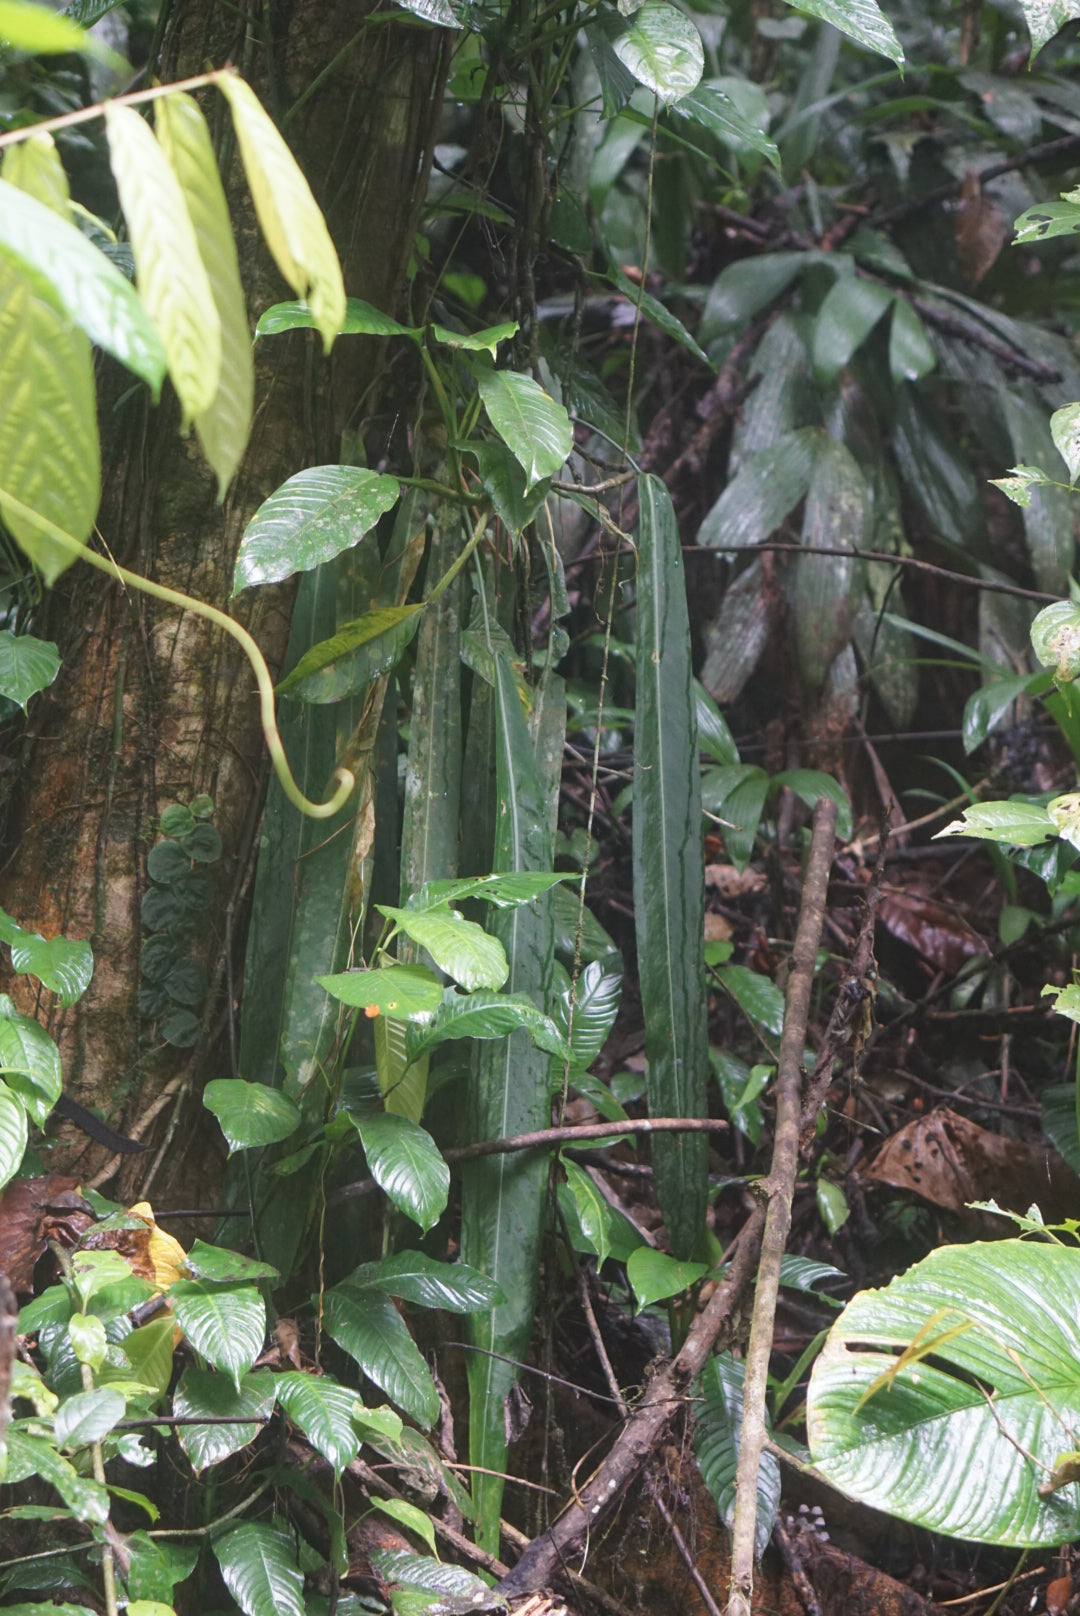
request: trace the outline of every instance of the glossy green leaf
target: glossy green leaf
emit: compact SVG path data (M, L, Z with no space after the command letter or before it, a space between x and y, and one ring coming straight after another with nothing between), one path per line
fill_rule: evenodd
M1024 528L1037 588L1052 594L1066 594L1073 564L1074 544L1071 525L1071 495L1064 487L1053 485L1048 477L1025 478ZM1047 421L1045 409L1012 389L1001 391L1000 407L1011 438L1013 456L1020 466L1045 465L1056 468L1055 445L1067 460L1069 408L1058 412ZM1080 417L1080 407L1076 409L1073 417Z
M165 1314L133 1330L122 1339L121 1350L133 1369L134 1377L140 1384L152 1387L163 1398L167 1392L171 1381L174 1355L174 1325L171 1315Z
M822 19L865 49L887 57L898 64L903 64L904 54L891 24L874 0L789 0L794 10Z
M651 1115L705 1117L708 1074L703 954L704 918L704 864L701 794L688 613L678 528L668 492L657 477L639 479L640 519L638 565L633 839L634 899L645 1044L647 1091ZM658 1135L652 1142L653 1181L675 1253L685 1257L695 1245L704 1220L707 1189L707 1142L703 1135Z
M0 1189L12 1178L20 1166L28 1138L27 1112L7 1083L0 1081Z
M264 1279L278 1279L278 1271L271 1264L196 1239L187 1252L185 1264L191 1276L217 1282L252 1282Z
M1074 403L1055 411L1050 420L1050 428L1054 443L1065 462L1069 472L1070 484L1074 484L1080 472L1080 404Z
M250 1284L222 1284L197 1279L175 1281L169 1289L169 1298L176 1321L193 1348L213 1367L230 1374L237 1389L263 1348L266 1329L266 1311L262 1295Z
M481 1611L501 1608L500 1596L478 1577L459 1566L407 1552L375 1549L372 1554L372 1565L386 1582L425 1592L429 1597L429 1606L444 1606L457 1615L466 1610ZM442 1599L432 1600L430 1595L442 1595ZM425 1606L413 1606L414 1610L422 1610Z
M699 747L702 752L721 765L738 764L739 754L729 727L713 699L699 682L694 680L695 706Z
M648 1245L640 1245L627 1260L627 1276L634 1291L638 1312L652 1304L681 1294L703 1277L708 1270L708 1263L681 1261Z
M247 83L231 73L216 80L229 105L242 160L263 235L281 273L298 297L306 299L327 352L346 318L346 301L340 265L322 214L301 171L281 135Z
M461 1314L486 1311L504 1299L498 1286L485 1275L463 1263L448 1264L437 1261L421 1251L403 1251L375 1262L361 1264L341 1284L353 1291L376 1289L422 1307L439 1308Z
M400 1019L425 1018L438 1009L443 1001L443 986L427 967L420 965L392 965L379 969L356 970L317 978L319 985L335 998L348 1005L359 1008L373 1007L380 1015L392 1015Z
M500 1286L505 1299L490 1312L470 1319L470 1338L483 1351L468 1354L470 1461L500 1475L477 1475L474 1486L480 1543L496 1551L506 1454L505 1401L517 1379L515 1363L525 1355L533 1329L548 1170L545 1152L492 1157L467 1163L462 1179L462 1257ZM493 687L496 815L492 867L496 873L550 872L553 862L552 786L561 772L566 704L563 683L550 677L533 710L535 729L529 730L508 659L496 655ZM504 1138L545 1126L550 1118L549 1060L520 1029L504 1040L480 1043L474 1052L468 1099L468 1137L474 1140ZM533 903L494 911L489 924L504 946L510 968L509 991L546 1005L552 979L555 941L553 903L555 889Z
M56 308L51 290L20 263L0 253L0 502L6 494L44 519L44 527L5 501L2 510L7 527L50 585L78 556L48 531L50 523L81 543L89 537L100 499L100 459L92 355L86 335L63 310ZM0 196L1 213L8 193L31 202L22 192L6 186ZM45 206L46 217L64 230L70 228ZM14 658L21 642L10 635L9 655ZM0 217L0 239L5 223Z
M809 549L795 559L788 583L798 667L806 692L818 695L837 655L850 642L862 572L862 565L852 554L828 555L810 553ZM848 552L866 547L871 515L871 493L854 456L841 444L825 438L819 446L808 487L801 538L806 546Z
M695 1453L702 1477L717 1506L721 1518L730 1532L734 1524L736 1472L743 1415L744 1363L726 1352L712 1355L700 1379L700 1400L693 1403ZM755 1553L759 1559L770 1541L780 1503L781 1481L779 1461L770 1453L762 1453L759 1465L755 1538Z
M361 299L349 298L346 302L345 316L338 334L362 334L380 336L408 336L416 339L422 329L406 327ZM306 301L275 303L259 317L255 332L256 337L278 334L295 329L314 328L316 322Z
M1039 203L1023 212L1015 221L1015 245L1034 243L1080 232L1080 205L1075 201L1063 200L1059 202Z
M104 1324L97 1316L78 1313L73 1315L68 1322L68 1334L76 1357L81 1364L85 1363L93 1371L99 1370L104 1363L108 1345Z
M520 327L518 321L510 321L470 334L456 332L436 323L431 326L431 334L438 343L466 352L488 352L492 358L496 358L498 345L514 336Z
M491 498L495 513L512 534L516 536L535 520L550 492L551 479L546 477L529 487L521 463L503 442L472 439L460 444L460 452L466 453L476 461L483 489Z
M837 280L823 301L815 323L812 351L814 367L820 383L825 386L833 381L893 305L893 293L877 282L855 276Z
M1069 599L1044 607L1036 616L1030 630L1032 650L1043 667L1053 668L1056 679L1064 683L1070 682L1080 674L1080 605Z
M570 454L573 444L572 430L566 410L546 393L532 377L520 373L479 367L475 371L478 390L492 425L525 471L527 489L559 471Z
M331 1288L325 1295L325 1329L343 1350L355 1359L364 1373L406 1413L428 1430L440 1416L439 1396L426 1365L391 1297L371 1291L353 1292L346 1285Z
M430 954L436 965L468 991L478 988L499 989L507 979L509 969L502 944L474 922L467 921L459 912L447 906L416 911L378 904L379 911L395 923L397 928Z
M706 344L721 334L745 325L758 313L786 291L792 283L814 260L804 251L766 254L740 259L726 267L710 289L698 333L699 340Z
M404 1116L387 1113L374 1113L354 1119L371 1175L398 1210L419 1224L425 1233L434 1226L446 1208L450 1177L448 1168L430 1135L416 1123Z
M221 322L181 186L148 124L134 109L114 103L106 104L105 117L110 159L133 248L139 293L163 343L170 375L180 401L184 425L210 408L221 383Z
M812 1294L815 1286L825 1280L846 1279L842 1271L827 1263L786 1252L781 1262L780 1283L784 1287ZM830 1296L822 1300L835 1301Z
M36 1474L54 1487L76 1520L102 1525L109 1518L109 1499L107 1489L91 1479L80 1476L75 1469L57 1450L53 1441L18 1430L9 1429L6 1479L9 1484Z
M413 1061L442 1043L462 1038L485 1040L506 1038L522 1032L537 1049L564 1061L571 1059L571 1049L557 1023L538 1009L528 995L477 990L466 996L456 995L448 996L430 1021L416 1028L409 1040L409 1056Z
M303 1593L303 1576L297 1564L293 1535L262 1522L243 1522L212 1538L212 1545L225 1585L245 1616L305 1616Z
M143 1531L126 1534L125 1543L130 1563L126 1581L131 1602L155 1599L172 1599L174 1586L188 1579L199 1557L199 1545L153 1540Z
M770 793L785 787L794 792L808 807L813 808L819 799L824 796L835 802L838 809L836 834L842 840L849 840L853 834L853 821L851 805L846 793L833 776L816 770L798 769L781 772L770 779Z
M615 54L638 82L655 92L662 103L675 102L698 86L704 70L704 53L700 34L689 17L664 0L646 0L645 4L634 12L627 31L615 39L613 46Z
M570 983L567 978L553 1006L552 1019L560 1033L570 1046L572 1067L583 1073L599 1055L614 1024L621 998L622 986L622 972L606 971L600 961L591 961L579 974L575 993L571 996Z
M1018 465L1011 468L1010 474L1002 478L990 479L991 485L999 488L1012 503L1022 508L1030 507L1033 489L1050 484L1050 479L1037 467L1025 465Z
M769 978L741 965L725 965L718 968L715 974L751 1021L775 1039L779 1038L783 1028L784 1008L784 997L781 991Z
M48 990L56 993L60 1004L66 1006L73 1004L88 987L93 971L93 956L90 944L84 940L72 940L59 936L46 940L37 933L25 930L0 908L0 938L11 948L11 962L17 973L34 975Z
M1054 822L1045 808L1022 802L999 802L976 805L964 810L961 818L951 822L935 834L934 839L955 835L1026 847L1038 845L1048 840L1056 833Z
M815 1184L815 1196L817 1208L828 1235L833 1236L846 1223L850 1215L850 1208L841 1186L820 1175Z
M90 36L71 18L55 11L45 5L31 3L27 0L0 0L0 41L5 47L36 54L60 54L101 51L101 44Z
M736 868L741 871L747 867L753 854L755 840L769 788L769 779L764 770L752 765L736 764L720 768L706 770L701 782L703 810L715 820L723 837L726 853Z
M598 1269L602 1267L611 1251L611 1209L587 1171L569 1158L564 1158L563 1163L567 1186L575 1204L582 1232L596 1253Z
M1032 45L1031 58L1069 22L1080 16L1080 3L1076 0L1018 0L1030 32Z
M955 435L949 432L919 392L909 383L897 389L895 419L892 442L897 465L906 489L923 512L931 529L953 544L964 548L972 543L979 527L979 491L969 464L957 452Z
M72 1258L71 1279L84 1310L92 1299L114 1286L121 1286L132 1277L131 1263L117 1251L105 1248L101 1250L78 1250Z
M610 270L611 278L633 307L667 336L691 353L701 362L711 367L711 363L706 353L678 318L655 296L630 279L616 262L612 259Z
M260 507L246 529L238 552L232 595L250 586L281 581L296 572L307 572L360 542L397 500L401 489L396 479L363 468L341 465L313 467L289 477Z
M177 1428L178 1438L196 1473L218 1463L254 1441L261 1427L272 1415L276 1393L275 1377L270 1371L258 1371L243 1377L238 1391L230 1376L189 1366L184 1372L173 1398L173 1413L186 1419L205 1417L210 1421L241 1419L251 1423L231 1424L184 1424Z
M1074 1347L1074 1320L1080 1298L1080 1251L1058 1245L1008 1240L940 1248L881 1290L862 1292L844 1309L815 1365L808 1394L807 1427L815 1469L847 1494L932 1530L980 1541L1024 1547L1073 1541L1080 1526L1080 1503L1075 1482L1040 1496L1080 1415L1080 1379ZM898 1355L914 1345L906 1361Z
M974 692L965 705L962 723L964 749L966 754L973 752L994 728L1013 712L1017 699L1027 693L1046 689L1051 684L1048 676L1044 673L993 680Z
M894 301L890 330L889 353L890 373L895 384L919 380L937 367L937 355L927 335L923 322L910 303L903 297L897 296Z
M250 435L254 393L254 368L246 305L231 221L208 126L196 101L188 95L174 93L155 102L155 130L184 198L220 324L221 354L218 387L207 407L195 413L194 425L206 458L217 476L219 502L238 468Z
M521 871L509 873L493 873L485 876L428 880L409 898L406 907L416 911L426 911L445 904L477 899L489 903L498 908L512 908L533 902L569 879L561 872Z
M61 314L85 332L90 341L106 350L149 384L156 399L165 371L165 353L148 315L131 284L74 225L58 216L50 207L5 181L0 179L0 251L33 275L35 294L44 297Z
M819 453L827 441L818 429L805 428L782 436L769 448L748 458L704 519L698 531L697 543L727 550L743 549L767 539L806 495Z
M278 687L278 694L309 703L336 703L346 696L361 693L374 679L394 667L415 635L425 608L420 604L378 608L345 625L331 638L311 648Z
M203 1104L218 1118L231 1152L275 1143L289 1137L299 1125L300 1113L296 1105L283 1094L264 1085L236 1079L217 1079L207 1084L203 1094Z
M7 630L0 630L0 695L16 703L25 711L31 697L52 684L59 670L60 660L56 645L28 634L16 635Z
M125 1416L126 1398L108 1386L101 1386L92 1390L63 1399L54 1418L54 1431L57 1443L61 1448L76 1449L98 1442Z
M325 1457L339 1477L358 1452L359 1440L352 1423L353 1409L362 1406L358 1394L325 1376L291 1371L276 1375L276 1398L285 1412L301 1430L315 1448Z
M671 111L689 119L727 143L739 147L746 146L762 155L780 172L780 161L778 149L767 137L763 129L746 117L734 99L714 84L701 83L689 93L681 95L671 106Z

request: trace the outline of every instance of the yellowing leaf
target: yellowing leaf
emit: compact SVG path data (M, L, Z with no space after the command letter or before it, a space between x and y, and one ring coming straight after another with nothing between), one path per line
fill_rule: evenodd
M221 372L221 324L181 186L147 123L131 108L110 103L105 111L111 165L132 242L138 290L164 346L169 372L180 400L184 425L210 407L218 390Z
M58 311L14 261L0 254L0 504L10 532L50 585L77 557L46 531L51 523L83 543L90 535L100 497L100 458L91 349L86 335ZM2 496L8 495L46 519L43 527L14 509Z
M340 265L324 219L305 178L279 132L247 83L238 76L226 75L216 81L229 103L247 178L262 231L281 273L299 297L306 298L315 327L321 332L327 352L346 317L346 300Z
M47 133L38 133L6 149L0 171L6 181L31 195L65 219L70 217L70 192L64 168L52 136Z
M130 1216L138 1217L150 1226L149 1252L154 1271L155 1284L164 1291L177 1280L187 1277L186 1253L182 1245L171 1235L157 1226L151 1203L144 1201L135 1204L127 1209Z
M238 467L248 440L252 417L254 386L252 344L229 212L206 122L195 100L184 93L159 99L154 112L157 136L184 195L221 325L221 370L218 390L207 409L195 415L195 428L207 459L217 475L220 501Z

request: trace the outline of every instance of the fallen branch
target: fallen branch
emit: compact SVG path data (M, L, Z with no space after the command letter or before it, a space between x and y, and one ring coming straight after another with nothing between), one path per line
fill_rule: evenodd
M531 1543L507 1577L499 1585L499 1592L506 1597L518 1597L545 1588L562 1571L572 1574L576 1568L569 1562L583 1558L591 1536L606 1523L659 1445L694 1380L699 1376L722 1330L727 1326L755 1271L765 1218L764 1208L755 1209L740 1232L725 1275L703 1311L695 1319L677 1356L651 1378L639 1405L624 1426L608 1456L549 1529Z
M724 1119L671 1117L667 1118L633 1119L576 1126L553 1127L498 1140L489 1140L442 1151L444 1160L451 1164L491 1155L509 1154L524 1150L556 1145L571 1147L582 1141L613 1138L626 1134L641 1135L670 1132L700 1132L709 1133L726 1131L731 1125ZM331 1195L329 1204L364 1196L375 1189L375 1181L369 1178L341 1186Z
M765 1405L781 1265L790 1227L792 1198L799 1165L802 1065L814 971L824 921L829 871L834 857L837 804L822 796L814 809L812 839L788 984L775 1089L776 1117L771 1171L763 1186L768 1198L743 1385L743 1414L738 1456L728 1616L750 1616L753 1583L759 1465L765 1437Z

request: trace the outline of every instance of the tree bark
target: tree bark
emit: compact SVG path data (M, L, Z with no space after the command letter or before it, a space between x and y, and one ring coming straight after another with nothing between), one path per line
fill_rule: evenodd
M230 640L198 617L164 608L76 565L51 592L34 630L58 641L64 663L54 689L35 700L7 800L7 860L0 879L0 903L24 925L92 940L96 964L91 988L76 1006L63 1012L26 977L3 982L22 1010L40 1017L62 1044L66 1091L85 1105L102 1108L123 1129L160 1139L177 1104L189 1107L174 1140L191 1140L201 1108L193 1102L201 1077L230 1075L228 1028L242 967L242 916L256 850L259 801L266 770L252 676ZM347 291L391 312L398 304L423 194L451 37L445 32L369 20L371 0L285 0L248 22L211 0L176 0L158 73L166 81L230 60L241 67L280 124L322 205L343 264ZM104 438L112 443L98 528L104 548L132 569L225 609L240 535L258 506L283 480L308 465L340 461L343 437L369 424L385 346L370 338L343 338L327 363L315 333L299 332L257 344L255 423L246 457L222 507L194 438L179 439L174 398L151 410L144 390L105 366L101 391ZM197 949L212 981L200 1045L179 1051L156 1039L138 1011L141 900L147 889L146 858L162 808L210 794L225 847ZM290 296L260 240L221 100L210 94L203 105L219 142L252 320L270 304ZM235 607L275 667L284 652L293 590L283 585L242 596ZM85 1179L120 1165L82 1136L62 1132L61 1162ZM185 1191L211 1193L219 1158L200 1150L201 1168L186 1175ZM143 1184L150 1154L127 1159L119 1184L131 1195Z

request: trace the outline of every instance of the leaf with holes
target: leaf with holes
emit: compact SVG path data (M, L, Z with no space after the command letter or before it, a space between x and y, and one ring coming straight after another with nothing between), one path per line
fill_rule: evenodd
M241 1379L251 1367L262 1349L266 1330L266 1310L262 1297L253 1286L242 1284L219 1285L205 1280L178 1280L169 1289L169 1298L177 1323L192 1347L214 1367L230 1374L238 1391Z
M31 697L52 684L59 670L60 660L56 645L28 634L16 635L7 630L0 630L0 695L16 703L25 711Z
M934 839L955 835L1026 847L1039 845L1057 834L1054 822L1045 808L1022 802L1001 802L978 805L965 809L961 818L950 822L945 828L935 834Z
M1071 484L1075 483L1080 471L1080 403L1073 403L1055 411L1050 420L1050 428L1053 440L1068 468Z
M305 1616L302 1573L297 1564L293 1534L260 1522L245 1522L211 1539L225 1585L246 1616Z
M284 580L296 572L308 572L360 542L397 500L401 487L394 478L354 466L322 466L307 469L288 479L261 505L244 532L237 558L232 591L234 596L247 587Z
M105 111L110 160L133 247L139 293L160 336L167 357L169 373L180 401L184 425L211 406L221 380L221 323L182 189L150 127L134 109L110 102Z
M194 426L205 454L218 479L219 502L223 497L246 449L252 418L254 390L254 369L246 306L231 222L208 126L195 100L186 94L170 94L155 104L155 130L184 198L220 324L221 354L218 386L207 407L195 413Z
M217 1117L231 1152L276 1143L290 1136L299 1125L300 1113L296 1105L279 1091L262 1084L248 1083L238 1079L218 1079L207 1084L203 1096L203 1104Z
M351 1291L346 1283L325 1292L325 1328L337 1344L356 1360L363 1372L412 1418L429 1429L441 1413L439 1395L425 1363L392 1299L384 1293Z
M291 1371L276 1375L276 1400L310 1442L331 1463L337 1477L358 1454L359 1440L352 1424L353 1410L362 1407L358 1394L326 1376Z
M691 19L666 0L648 0L634 13L627 31L615 40L613 46L616 56L641 84L652 90L663 104L675 102L695 89L704 72L704 52L700 34Z
M566 410L548 395L532 377L515 372L498 370L477 365L474 372L479 392L492 425L525 471L527 490L546 477L554 476L567 460L573 445L572 429Z
M457 911L446 905L420 911L377 905L380 912L395 923L396 928L429 953L437 966L468 991L480 988L499 989L507 979L508 965L503 945L474 922L468 921Z
M305 298L328 352L346 317L346 300L340 265L324 219L290 150L248 83L231 73L216 80L230 107L243 164L262 232L280 271L299 298Z
M418 1224L424 1232L433 1227L447 1206L450 1172L430 1135L416 1123L403 1116L387 1113L373 1113L353 1119L360 1136L370 1172L383 1191L398 1209Z

